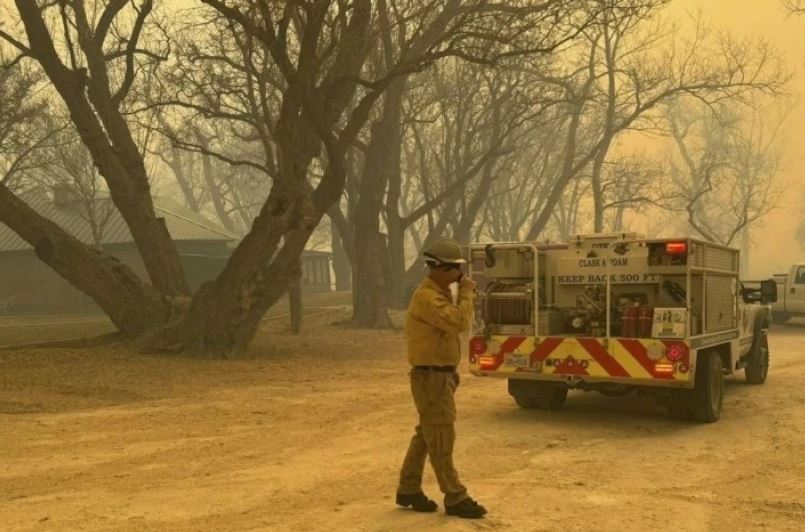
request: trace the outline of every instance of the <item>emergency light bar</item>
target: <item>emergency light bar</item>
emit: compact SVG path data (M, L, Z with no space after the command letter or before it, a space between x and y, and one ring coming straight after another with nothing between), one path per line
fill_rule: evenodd
M665 250L667 254L672 255L678 255L687 253L687 242L667 242Z

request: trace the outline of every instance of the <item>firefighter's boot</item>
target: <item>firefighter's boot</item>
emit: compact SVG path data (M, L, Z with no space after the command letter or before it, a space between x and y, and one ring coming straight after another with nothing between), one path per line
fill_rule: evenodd
M403 507L411 507L414 511L421 512L433 512L437 510L438 506L436 502L430 499L421 492L414 494L401 494L397 493L396 498L396 504Z
M486 509L471 498L467 498L459 503L449 506L445 506L446 514L452 516L457 516L463 518L475 519L482 518L487 513Z

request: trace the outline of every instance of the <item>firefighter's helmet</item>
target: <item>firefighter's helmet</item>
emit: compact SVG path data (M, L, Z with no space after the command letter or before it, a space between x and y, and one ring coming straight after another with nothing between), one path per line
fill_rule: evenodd
M443 264L459 264L466 263L461 247L456 241L448 239L442 239L433 243L426 248L423 253L426 262L437 266Z

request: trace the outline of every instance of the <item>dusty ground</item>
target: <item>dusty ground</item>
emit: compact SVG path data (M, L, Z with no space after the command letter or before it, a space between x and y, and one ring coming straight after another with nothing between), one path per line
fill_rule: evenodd
M805 514L805 325L778 326L772 338L773 371L766 386L750 387L737 378L729 382L722 421L708 426L672 421L659 408L633 397L610 399L594 394L572 393L563 412L521 411L506 394L505 382L464 376L458 395L459 416L456 461L470 492L491 510L488 518L479 522L458 521L441 513L421 515L395 508L393 501L397 471L415 420L407 388L402 338L399 333L346 331L330 325L346 312L311 313L303 339L285 335L283 319L269 320L255 343L251 359L231 361L136 355L121 347L76 351L65 350L0 352L0 513L3 530L464 530L487 529L536 530L803 530ZM428 470L425 490L435 498L439 492Z

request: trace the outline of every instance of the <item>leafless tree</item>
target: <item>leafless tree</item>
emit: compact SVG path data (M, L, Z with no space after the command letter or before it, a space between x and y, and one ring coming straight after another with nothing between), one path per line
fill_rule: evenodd
M540 212L562 174L564 158L563 141L571 121L561 95L549 93L542 96L549 105L554 100L562 103L551 107L537 119L520 149L510 162L507 173L496 181L493 193L488 199L484 213L485 233L491 240L514 241L525 238L532 218ZM589 187L581 187L577 178L558 201L549 225L556 226L561 234L575 226L580 191ZM544 89L551 89L551 84L542 84Z
M257 96L260 107L269 97L277 105L267 106L249 123L232 116L251 137L256 147L253 167L273 170L270 192L250 231L240 242L222 273L215 281L202 286L194 298L184 321L153 336L149 344L157 346L176 342L184 348L212 352L238 352L248 346L266 310L277 301L300 276L300 256L310 236L329 207L340 197L344 180L344 154L365 122L374 104L398 72L392 70L384 77L364 80L364 64L370 41L373 14L371 2L362 0L349 4L320 1L309 3L297 1L281 3L254 0L237 4L214 0L203 0L209 7L205 18L215 17L220 25L231 27L235 37L249 43L245 48L235 48L230 58L243 65L243 50L260 51L278 84L265 94L252 93L253 86L246 87L246 96ZM195 94L175 102L197 109L202 118L209 102L200 102ZM326 153L327 164L320 180L311 179L314 161L322 156L322 146ZM229 95L226 78L217 82L222 97ZM274 160L279 161L275 168L269 168Z
M805 14L805 0L781 0L782 5L786 12L793 15L801 15Z
M400 201L407 228L422 218L426 220L415 253L417 260L405 262L410 265L403 277L407 285L416 281L423 266L420 256L421 247L447 234L460 242L469 242L481 231L484 220L482 215L490 204L490 197L500 193L508 184L520 151L530 144L541 124L537 117L546 110L543 103L524 74L504 68L490 69L457 63L444 71L434 70L431 77L434 93L433 106L408 125L410 137L406 150L405 188L411 192Z
M347 213L331 212L332 217L339 227L339 233L346 237L345 248L353 248L360 264L355 264L355 323L361 325L387 325L389 321L384 306L402 303L405 257L405 233L422 217L455 201L463 184L458 173L451 190L442 189L408 212L401 204L404 185L401 167L404 132L402 120L405 95L416 82L413 72L397 79L385 95L383 105L369 131L361 169L351 198L353 210ZM399 61L427 64L449 55L471 63L493 65L514 57L548 53L573 36L573 24L579 22L579 2L522 2L515 5L474 1L423 2L396 1L378 3L379 25L383 30L378 57L372 62L383 65ZM489 164L454 169L468 179L473 174L462 171L475 168L474 172L491 172ZM452 228L460 233L466 232L467 217L464 223ZM429 233L433 239L441 233L437 224ZM384 281L380 274L385 269L392 272ZM381 216L388 235L381 234ZM466 206L471 210L475 208L470 201Z
M24 188L26 175L40 168L45 162L41 153L42 149L50 145L58 128L47 120L47 110L44 98L36 96L42 92L42 77L21 65L12 66L0 56L0 62L9 66L0 67L0 184L13 190Z
M161 329L142 319L155 309L162 324L175 307L165 307L161 295L118 274L126 269L105 268L104 256L82 247L53 225L46 226L33 214L8 198L12 219L27 221L12 228L27 240L36 243L41 256L78 287L93 296L125 331L136 334L138 327L127 326L126 319L136 313L140 327L151 331L143 344L150 348L188 349L208 353L236 352L248 345L266 308L284 293L292 279L298 278L299 259L303 246L325 209L340 195L343 179L342 156L367 118L374 103L397 72L392 71L387 79L366 80L361 77L372 21L371 2L360 1L349 4L288 2L280 6L272 2L249 2L244 11L221 2L209 1L213 12L224 17L269 51L283 83L276 121L264 124L275 131L282 160L271 196L220 277L195 294L190 305ZM141 72L158 67L165 50L145 50L141 42L159 43L160 26L151 18L152 2L115 1L89 10L83 0L43 4L18 0L15 5L29 42L3 31L1 35L24 55L39 63L60 95L132 232L157 290L165 295L188 294L176 251L163 223L154 216L142 152L122 112L147 112L151 109L128 107L126 99ZM328 170L314 191L307 179L307 169L323 144L328 153ZM360 87L361 97L347 117L343 114ZM65 271L63 264L81 265L83 272ZM140 39L150 29L156 34L151 41ZM98 271L86 271L94 255ZM120 301L127 295L140 302ZM10 212L3 201L3 214Z
M605 221L610 231L615 232L627 231L625 219L627 212L641 213L651 206L655 205L658 197L657 185L662 182L665 169L660 162L645 154L638 154L614 156L612 161L607 163L602 170L601 186L602 208L604 214L611 213L609 217L605 216Z
M581 174L571 182L570 186L566 188L562 198L558 203L552 220L555 236L550 233L551 226L543 235L543 240L550 241L561 241L565 242L570 240L571 236L578 233L580 224L579 221L583 200L589 197L589 193L590 185L586 176Z
M699 19L695 20L691 38L682 38L658 18L668 0L598 0L598 24L591 26L587 33L592 46L598 48L597 60L594 65L596 84L593 96L596 112L600 114L600 135L592 165L592 188L594 207L594 231L603 231L605 204L603 181L603 170L610 151L621 133L631 130L656 130L663 105L680 94L692 95L710 105L727 100L739 100L753 94L778 94L790 77L784 70L781 57L766 41L753 42L737 39L727 34L716 34Z
M139 136L126 119L127 97L136 82L138 72L156 68L163 59L158 38L146 39L152 27L145 24L152 12L152 1L134 2L120 0L88 6L83 0L41 3L18 0L11 25L0 28L0 38L18 54L7 65L19 66L29 62L37 65L58 95L109 188L113 200L129 226L154 287L144 283L130 270L109 256L80 242L9 194L0 194L4 222L35 248L38 257L95 301L122 331L135 335L168 321L173 300L190 293L177 252L163 221L156 217L150 193L150 187ZM158 46L151 50L141 45L146 40Z
M155 216L143 155L125 115L125 101L137 78L137 71L156 68L163 59L160 48L146 49L142 46L150 27L146 23L153 9L153 0L138 2L115 0L102 7L82 0L41 3L18 0L14 3L26 36L19 39L5 32L0 33L22 55L36 61L61 97L75 126L108 184L113 200L127 222L155 288L167 295L190 294L174 244L163 223ZM150 44L159 44L155 36Z
M713 107L681 99L670 108L668 117L676 152L671 160L671 179L663 192L663 205L666 209L683 214L691 229L707 240L727 245L735 244L737 238L776 206L782 191L779 180L781 126L786 113L772 112L774 108L750 108L743 115L724 105Z
M103 180L85 146L73 131L65 130L55 138L46 155L49 162L42 170L36 173L36 180L46 188L51 189L56 200L67 200L69 208L89 226L93 239L94 246L101 249L105 231L116 210L114 203L108 198L108 193L102 185Z
M527 222L526 240L537 240L548 226L554 216L555 208L565 196L566 187L575 180L590 163L595 155L595 143L591 144L590 121L586 114L596 80L595 67L597 52L596 46L583 48L568 56L572 66L569 73L562 65L552 65L552 69L541 75L542 82L555 87L561 91L562 97L559 101L559 107L567 117L565 126L558 131L561 136L558 165L559 169L554 180L532 210L530 218Z

